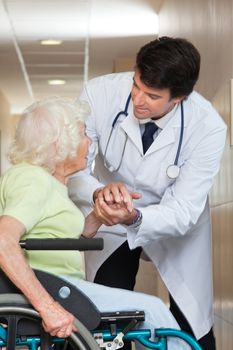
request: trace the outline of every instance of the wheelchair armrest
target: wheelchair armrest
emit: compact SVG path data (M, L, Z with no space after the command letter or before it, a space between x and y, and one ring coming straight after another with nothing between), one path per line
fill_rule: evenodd
M62 305L65 309L71 313L78 319L90 330L95 329L99 325L101 318L99 311L89 298L83 293L71 284L68 282L56 276L43 271L35 270L34 271L38 279L45 288L54 299ZM0 269L0 294L9 294L7 293L22 294L11 281L6 277L4 273Z
M64 239L60 238L48 238L44 239L33 239L21 240L19 243L20 247L27 250L77 250L81 251L92 250L102 250L104 245L104 242L102 238L77 238L79 239L67 238Z
M63 307L71 313L85 325L90 330L95 328L99 325L100 321L100 315L99 311L90 299L82 292L77 288L70 283L58 277L43 271L35 270L34 272L41 283L52 296L55 300L59 302Z
M41 283L53 298L60 303L63 307L74 315L78 319L89 329L91 330L95 328L99 325L101 319L99 311L89 298L70 283L54 275L44 272L45 271L33 270ZM90 250L103 250L103 239L99 238L59 239L54 238L52 239L31 239L20 241L19 244L23 249L34 250L77 250L81 251ZM21 292L6 276L0 269L0 294L7 294L12 293L17 294L21 294Z

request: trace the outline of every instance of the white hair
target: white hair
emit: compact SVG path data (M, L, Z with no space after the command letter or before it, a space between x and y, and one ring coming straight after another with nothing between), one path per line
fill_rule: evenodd
M57 162L62 161L69 157L71 158L76 156L77 148L83 137L81 133L81 125L83 125L86 117L89 113L89 107L87 103L83 101L74 102L57 97L50 97L43 100L35 102L24 111L17 127L14 140L8 155L10 160L13 164L17 164L23 162L44 167L53 172Z

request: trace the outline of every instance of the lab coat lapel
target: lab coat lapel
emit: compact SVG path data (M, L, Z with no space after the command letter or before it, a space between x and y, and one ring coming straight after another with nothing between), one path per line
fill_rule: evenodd
M145 156L146 156L170 144L175 142L175 138L174 127L172 127L166 126L159 134L155 139L153 143L152 143Z
M165 127L159 134L155 139L154 141L148 150L145 156L149 155L154 152L159 150L172 143L176 142L177 134L177 128L180 130L181 127L180 106L176 110L175 114L170 120ZM185 127L186 121L185 119L184 123L184 127Z
M121 123L121 126L131 140L142 155L143 155L142 141L141 137L141 133L138 121L133 115L132 113L129 113L128 117ZM175 138L174 125L173 122L171 126L167 125L159 134L154 141L144 156L147 156L152 153L170 144L175 142Z
M123 129L137 149L138 149L141 154L143 154L142 143L141 138L141 134L138 120L135 118L131 109L129 112L129 114L124 120L121 124L122 129Z
M174 143L176 140L175 132L177 128L180 128L180 109L179 107L174 116L168 123L155 139L145 155L143 156L147 156L152 153L157 151L170 144ZM137 148L142 155L143 155L142 141L141 137L141 133L138 120L134 117L132 105L129 112L129 115L125 118L121 124L121 126L131 140ZM185 123L186 125L186 120Z

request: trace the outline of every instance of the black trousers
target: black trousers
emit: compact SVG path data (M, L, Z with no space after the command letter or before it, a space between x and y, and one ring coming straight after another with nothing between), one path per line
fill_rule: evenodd
M195 338L195 337L191 328L189 324L181 311L169 293L170 305L170 310L175 318L180 327L183 331L185 331L191 335ZM215 339L212 327L211 329L205 336L198 340L198 342L202 348L204 350L215 350L216 348Z
M129 290L133 290L135 285L137 272L139 267L139 261L142 249L141 248L137 248L133 250L129 250L128 242L126 241L104 262L97 272L94 282L97 283L108 286L121 288ZM177 321L181 329L194 336L193 332L189 324L171 296L169 294L170 300L170 310ZM203 338L199 339L198 343L202 346L203 350L214 350L216 349L214 336L212 328ZM124 349L131 350L131 345L129 344L125 344Z

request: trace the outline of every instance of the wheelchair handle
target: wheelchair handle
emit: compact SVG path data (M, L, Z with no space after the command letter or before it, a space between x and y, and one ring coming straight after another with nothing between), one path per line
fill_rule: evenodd
M21 240L19 243L21 248L28 250L77 250L81 251L92 250L102 250L104 245L103 240L102 238L88 238L70 239L72 238L64 239L52 239L48 238L50 239L33 239Z

